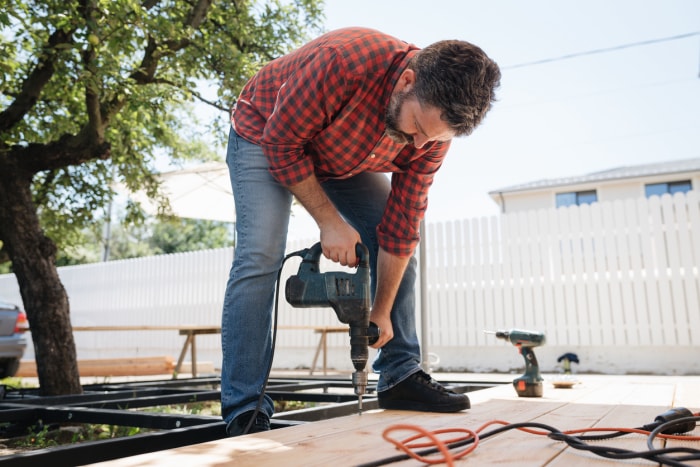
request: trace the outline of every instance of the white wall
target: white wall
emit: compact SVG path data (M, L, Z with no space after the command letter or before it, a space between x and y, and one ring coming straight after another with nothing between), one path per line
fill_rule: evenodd
M556 193L596 190L599 202L634 199L645 197L645 184L678 181L691 179L693 191L700 191L700 173L689 173L687 174L671 174L604 181L565 185L560 186L502 193L502 199L499 194L497 203L502 207L505 201L505 213L523 211L554 208L556 204Z
M605 202L587 206L514 213L496 217L429 224L427 229L428 349L440 358L439 369L482 372L522 369L523 361L512 346L482 331L517 327L541 331L547 335L547 345L536 350L543 371L556 371L557 357L570 350L581 357L580 371L611 373L700 374L700 196L696 190L684 196ZM69 295L73 325L132 325L219 324L223 294L233 250L223 249L60 268L59 273ZM177 355L184 339L174 331L74 333L79 358ZM275 368L309 367L319 337L309 331L284 330L279 333ZM278 323L285 325L337 325L335 314L329 309L294 309L282 302ZM350 369L347 335L332 335L329 339L329 365L341 369ZM198 337L198 358L220 365L220 335ZM14 275L0 276L0 297L20 301ZM289 251L312 245L312 240L290 243ZM283 280L299 266L296 259L286 265Z

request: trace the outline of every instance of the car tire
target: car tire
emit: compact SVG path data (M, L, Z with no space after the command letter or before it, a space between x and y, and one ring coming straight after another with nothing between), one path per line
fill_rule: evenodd
M20 364L20 359L2 359L0 362L0 379L14 376L16 374Z

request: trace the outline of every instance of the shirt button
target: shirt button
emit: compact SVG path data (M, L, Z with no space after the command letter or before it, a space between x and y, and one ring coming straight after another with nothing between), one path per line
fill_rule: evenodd
M375 158L376 157L376 153L375 155L374 153L370 155L370 158Z

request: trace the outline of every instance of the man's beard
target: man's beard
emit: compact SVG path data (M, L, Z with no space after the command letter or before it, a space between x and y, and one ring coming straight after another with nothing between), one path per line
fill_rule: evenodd
M409 98L415 96L415 93L412 91L400 92L396 95L392 95L385 115L385 132L388 137L398 144L406 144L413 143L413 137L405 133L398 128L398 122L401 110L405 101Z

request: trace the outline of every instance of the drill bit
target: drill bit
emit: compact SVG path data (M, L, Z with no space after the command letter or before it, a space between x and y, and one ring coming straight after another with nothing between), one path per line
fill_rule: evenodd
M363 407L362 405L363 397L360 393L360 395L358 395L358 415L362 416L362 411Z

